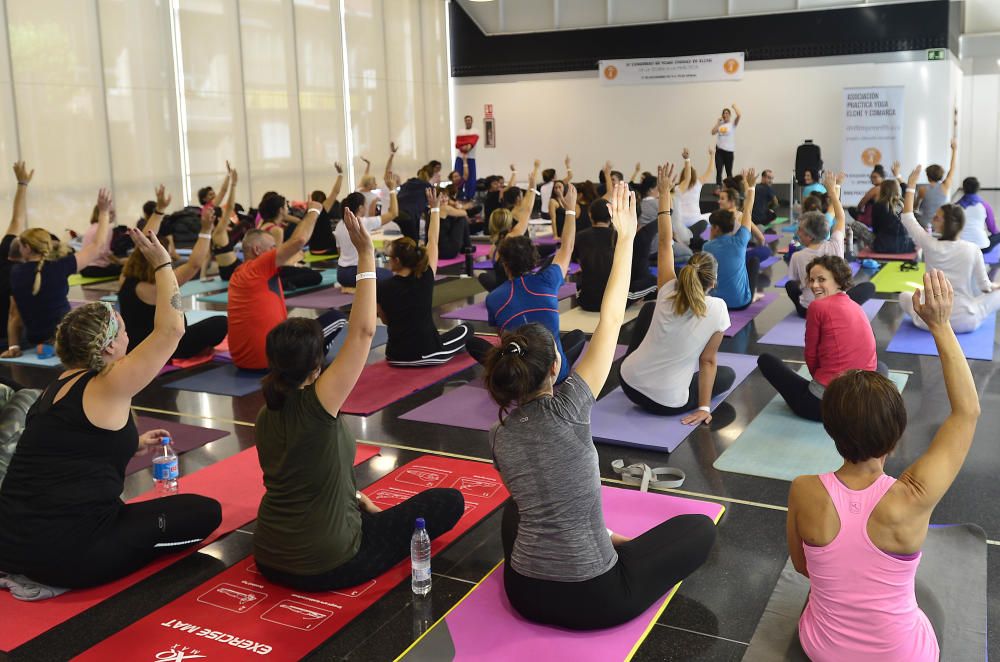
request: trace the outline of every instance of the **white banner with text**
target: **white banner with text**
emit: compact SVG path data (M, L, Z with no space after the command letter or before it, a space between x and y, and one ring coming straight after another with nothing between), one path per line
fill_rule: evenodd
M715 81L736 81L742 79L744 70L744 52L673 57L612 60L600 60L599 65L599 77L604 84L664 84Z
M902 158L902 145L904 86L884 87L843 88L843 146L841 167L847 176L843 185L841 198L848 204L855 204L871 187L870 175L875 165L882 164L887 174L891 171L893 162Z

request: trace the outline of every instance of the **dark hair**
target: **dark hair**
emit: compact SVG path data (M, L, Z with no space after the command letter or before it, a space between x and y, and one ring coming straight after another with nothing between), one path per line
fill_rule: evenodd
M873 167L872 174L878 174L880 177L885 178L885 171L884 166L880 164L877 164Z
M325 203L327 196L325 192L321 190L314 190L310 195L310 199L315 202L321 203Z
M149 217L156 211L157 205L155 201L149 200L144 203L142 207L142 212L145 217Z
M742 202L742 197L740 191L737 189L732 187L722 188L722 192L726 193L727 197L738 209Z
M803 182L805 177L805 174L809 174L813 183L819 183L818 175L816 170L812 168L805 168L803 171Z
M342 200L342 209L348 209L353 213L360 216L359 211L365 206L365 196L359 192L352 192Z
M968 177L963 180L962 187L964 193L969 195L978 193L980 189L980 185L979 180L975 177Z
M619 181L624 181L624 177L622 172L616 170L612 170L610 174L611 174L612 178L617 177ZM607 185L610 182L606 182Z
M509 271L513 279L531 271L536 265L539 258L537 250L529 237L525 235L511 237L507 236L499 245L498 256L501 262Z
M463 118L463 120L466 119L474 119L472 115L465 115Z
M271 221L277 218L282 209L286 203L285 198L279 194L273 191L268 191L262 197L258 207L258 212L264 221Z
M937 164L932 164L926 168L925 172L928 180L931 182L940 182L944 177L945 172L943 167Z
M822 201L820 197L815 195L815 191L802 201L802 212L805 213L812 213L810 212L822 213Z
M437 160L432 160L427 163L426 167L431 170L436 169L434 168L439 168L442 166L442 162L441 162Z
M410 269L416 277L420 277L429 268L429 262L427 252L423 246L419 246L411 237L402 237L393 241L391 245L390 255L398 260L402 267Z
M267 408L271 410L280 410L283 406L288 394L297 390L314 371L321 367L324 357L324 339L321 327L315 319L292 317L274 327L266 336L266 354L268 361L269 372L262 380L262 388Z
M612 217L610 204L605 198L599 198L590 203L589 208L589 216L592 222L610 222Z
M826 431L832 438L839 453L847 462L858 463L888 455L894 448L906 428L907 414L902 397L893 382L876 372L857 370L848 370L835 379L826 387L821 403L822 420Z
M556 352L552 334L542 324L530 323L501 335L499 345L491 349L486 357L484 381L490 396L499 407L498 416L501 422L512 407L524 402L542 388L556 360Z
M709 219L710 225L718 227L722 234L731 234L735 226L735 214L730 210L717 209L710 214Z
M952 241L957 239L964 228L965 220L964 209L960 206L956 204L944 204L939 209L943 217L943 222L941 232L941 240Z
M549 168L542 171L541 175L542 175L543 182L547 183L551 181L555 178L556 174L555 169Z
M207 186L198 190L197 195L198 200L201 205L206 204L208 197L208 193L214 192L212 186Z
M845 292L853 286L852 279L852 274L849 266L843 258L833 255L824 255L815 258L809 262L806 269L807 283L810 274L813 267L820 266L829 271L833 276L840 290Z
M522 190L516 186L512 186L503 192L501 201L503 206L508 208L512 208L516 205L523 194Z
M644 176L637 187L640 198L647 196L651 190L655 189L657 185L657 177L650 175L648 176Z

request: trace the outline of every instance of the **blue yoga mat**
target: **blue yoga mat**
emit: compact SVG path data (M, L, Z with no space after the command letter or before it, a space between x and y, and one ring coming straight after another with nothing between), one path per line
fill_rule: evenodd
M805 319L800 317L794 311L777 323L774 327L758 340L759 343L795 347L805 347ZM873 299L863 303L862 308L870 320L874 318L885 302L884 300Z
M55 355L46 359L39 358L35 350L31 349L24 352L21 357L13 358L4 358L0 359L0 363L6 363L42 367L57 367L61 365L60 359Z
M184 313L188 325L191 325L212 317L227 316L226 311L202 310L191 310Z
M336 269L319 270L322 279L319 285L291 290L285 291L286 301L296 295L321 289L332 286L336 283ZM198 296L196 300L200 302L215 303L220 303L224 304L228 303L228 290L226 291L204 296Z
M789 481L798 476L819 474L837 470L843 463L843 459L837 451L833 441L826 433L821 423L800 418L793 413L780 395L776 395L746 427L742 433L713 464L714 468L724 471ZM901 392L905 386L909 376L904 373L890 372L889 376ZM808 378L808 369L803 365L798 371L801 376Z
M227 282L218 277L214 277L206 281L196 280L191 280L180 286L180 294L185 297L212 292L226 289L229 286ZM100 300L115 303L118 298L116 293L102 296Z
M783 288L788 283L790 279L787 275L773 283L773 286ZM857 274L860 269L860 263L856 262L850 262L849 266L851 270L852 276Z
M223 364L205 371L163 384L166 388L231 396L234 397L248 395L261 389L260 381L265 373L241 370L232 364Z
M905 318L887 347L888 352L921 355L937 356L938 352L931 334L915 326L910 319ZM996 315L992 315L986 319L978 329L972 333L956 334L966 358L971 359L989 361L993 359L995 334L996 330Z

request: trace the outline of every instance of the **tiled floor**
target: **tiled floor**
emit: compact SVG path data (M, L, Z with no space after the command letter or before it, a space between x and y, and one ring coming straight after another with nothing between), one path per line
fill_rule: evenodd
M727 508L718 528L718 542L707 564L684 583L637 653L635 660L739 660L743 655L786 558L784 531L788 483L717 471L711 464L775 394L758 371L737 388L717 414L711 429L698 429L671 455L598 444L602 475L612 483L611 459L681 467L689 476L680 494L721 501ZM398 587L310 655L309 659L391 660L483 577L502 556L499 538L499 514L493 514L435 559L432 598L415 605L407 584ZM253 525L232 534L15 650L8 659L21 660L67 659L202 582L251 552ZM365 485L422 453L443 453L489 459L487 433L399 420L398 416L479 374L475 367L366 418L345 416L358 438L381 445L383 460L358 467L359 484ZM994 502L1000 470L1000 381L993 379L998 363L971 361L984 406L976 442L958 480L935 512L934 523L974 522L985 529L990 540L1000 540L1000 510ZM142 414L227 430L231 435L181 456L181 474L191 472L254 444L252 422L264 401L259 393L235 399L162 388L162 383L176 377L166 375L148 388L133 401ZM908 430L886 469L895 475L925 449L948 408L938 359L880 352L880 356L892 369L913 372L904 394L910 418ZM757 338L793 308L783 295L736 337L724 340L722 351L758 354L766 350L786 359L801 360L801 349L757 346ZM873 324L882 351L902 318L898 305L887 302ZM989 546L989 602L992 616L1000 610L1000 546ZM54 374L42 369L3 366L0 370L31 386L44 386ZM152 484L148 471L127 479L126 497L144 491ZM763 275L761 287L785 274L781 262ZM992 634L988 652L1000 660L1000 645ZM438 313L466 304L466 300L441 306ZM627 341L632 329L624 327L622 341ZM87 298L98 298L101 292L87 292Z

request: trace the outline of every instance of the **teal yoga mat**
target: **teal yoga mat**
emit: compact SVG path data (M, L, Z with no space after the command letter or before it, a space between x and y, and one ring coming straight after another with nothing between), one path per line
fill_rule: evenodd
M299 289L285 291L285 297L290 305L294 305L290 300L296 295L321 289L332 286L336 283L336 269L321 270L320 272L322 279L319 285L311 287L297 288ZM228 290L219 293L203 296L199 296L195 299L200 302L228 304Z
M843 459L836 450L833 440L827 435L821 423L800 418L793 413L780 395L776 395L753 420L738 438L713 464L714 468L724 471L789 481L800 475L820 474L835 470L843 464ZM890 372L889 376L901 392L909 378L906 373ZM808 369L803 365L799 371L802 376L808 377Z
M202 281L197 279L189 281L180 286L180 292L183 297L191 296L224 290L228 287L228 282L218 277L214 277L206 281ZM110 294L105 296L101 297L101 301L107 301L113 303L117 301L117 294Z

